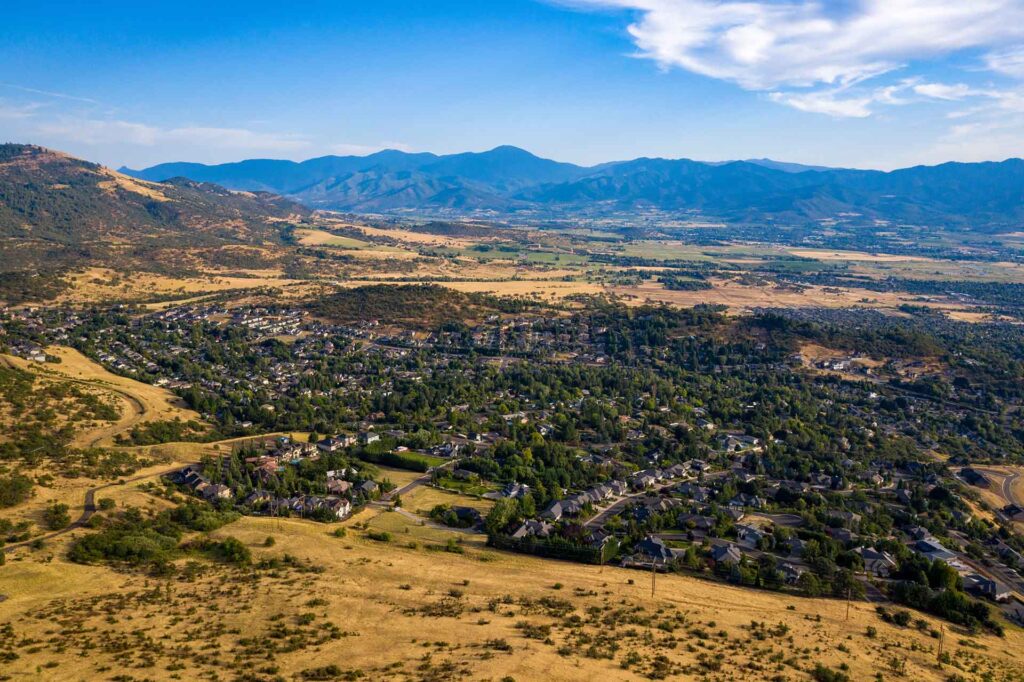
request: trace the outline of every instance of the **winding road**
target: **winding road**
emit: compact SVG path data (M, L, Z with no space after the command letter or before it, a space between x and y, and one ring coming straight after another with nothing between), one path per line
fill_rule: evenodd
M99 491L116 486L125 485L145 479L167 475L179 470L189 464L179 464L175 467L163 471L145 474L104 484L88 489L85 494L83 512L77 519L64 528L39 537L5 546L1 549L7 554L19 548L28 546L38 541L46 541L66 534L85 525L97 510L95 504L95 494Z
M1021 472L1012 472L1004 477L1002 485L1004 498L1010 503L1015 504L1020 507L1024 507L1024 500L1016 496L1014 490L1014 485L1017 480L1021 478L1022 474Z

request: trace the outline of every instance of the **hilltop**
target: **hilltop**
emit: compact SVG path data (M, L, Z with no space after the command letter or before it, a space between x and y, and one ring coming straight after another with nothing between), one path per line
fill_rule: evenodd
M309 210L297 203L266 192L244 192L228 190L214 184L174 177L161 184L137 179L102 166L38 146L15 144L0 145L0 238L4 239L3 259L15 258L24 261L29 253L60 253L70 247L79 254L104 252L115 245L135 245L158 242L200 245L231 243L256 244L279 241L282 222L304 216Z

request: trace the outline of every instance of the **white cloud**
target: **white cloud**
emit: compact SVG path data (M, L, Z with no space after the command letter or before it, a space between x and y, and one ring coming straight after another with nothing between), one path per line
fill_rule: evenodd
M1003 74L1024 76L1024 50L1018 46L1024 35L1024 1L1015 0L851 0L843 3L821 0L562 0L577 8L613 8L633 10L637 16L628 29L640 57L652 59L664 68L677 68L735 83L746 90L769 91L772 100L800 109L834 116L863 117L870 115L874 104L904 104L909 100L891 95L905 89L901 85L867 88L864 82L906 67L970 49L984 51L984 68ZM955 100L973 94L924 83L914 88L915 94L932 99Z
M874 100L870 97L840 97L835 90L800 93L772 92L768 97L773 101L788 105L801 111L824 114L839 118L864 118L872 115L870 106Z
M923 83L914 86L914 92L925 97L936 99L951 101L959 101L974 96L982 96L986 94L984 91L974 89L966 84L960 83L956 84L928 83Z
M1024 112L1020 115L996 118L983 118L976 121L955 125L924 154L920 161L928 163L939 163L953 159L968 162L995 160L1002 160L1013 157L1024 157Z
M1006 49L989 52L985 57L985 63L988 69L1006 75L1018 78L1024 79L1024 47L1017 46Z
M0 99L0 119L6 119L10 120L17 119L26 119L32 117L42 106L36 103L20 104L12 104Z
M1024 38L1024 4L1017 0L858 0L840 5L849 9L838 11L839 3L804 0L777 2L766 0L574 0L577 6L626 8L639 12L639 17L628 29L642 55L668 67L673 66L731 81L751 90L855 83L898 68L909 60L929 58L968 48L994 48Z
M916 92L922 85L917 78L910 78L891 85L874 88L852 88L843 86L834 88L801 91L771 92L768 97L773 101L784 104L805 112L825 114L837 118L865 118L873 114L873 104L883 104L891 106L909 104L916 100L906 94L910 92Z
M161 145L190 145L228 150L241 150L275 152L288 152L301 150L310 146L310 141L303 136L285 133L268 133L239 128L228 128L201 126L191 126L164 128L137 122L70 117L60 117L54 120L40 121L35 129L41 134L88 145L129 144L151 147Z

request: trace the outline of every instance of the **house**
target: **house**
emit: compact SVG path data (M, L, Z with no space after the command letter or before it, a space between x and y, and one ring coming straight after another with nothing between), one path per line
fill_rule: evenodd
M736 527L739 544L751 549L756 549L760 541L764 539L765 535L759 528L749 525L738 525Z
M446 458L452 458L459 454L460 447L459 445L451 442L446 442L434 447L429 450L429 454L439 457Z
M1011 504L1002 508L1002 514L1008 519L1014 521L1024 521L1024 508L1015 504Z
M862 517L858 514L847 511L838 511L834 510L829 512L828 518L843 525L844 527L851 528L856 527L860 522Z
M213 484L205 487L202 492L203 497L207 500L226 499L231 498L233 494L231 489L229 486L222 484Z
M687 482L677 487L676 491L682 495L690 498L697 502L705 502L709 500L711 496L710 489L693 483Z
M629 492L629 486L625 481L619 480L612 480L607 485L611 491L613 496L619 497L625 495Z
M973 595L990 599L997 602L1008 601L1012 595L1012 591L1010 587L976 573L972 573L963 577L964 590Z
M556 501L551 503L547 509L541 514L542 518L553 521L557 521L561 519L565 513L562 501Z
M345 518L351 513L352 507L351 503L346 498L331 498L327 500L326 506L339 520Z
M262 491L253 491L243 500L243 504L251 508L257 507L268 502L272 499L271 495Z
M828 531L831 537L840 542L845 543L849 543L857 540L859 536L855 533L845 528L833 528Z
M789 556L794 557L799 557L803 555L806 543L801 539L795 536L788 541Z
M321 440L316 443L316 447L323 452L335 452L354 443L354 439L350 436L341 435L334 437L328 437Z
M755 496L744 493L740 493L728 502L728 507L743 508L747 507L751 508L760 509L764 508L767 504L766 500L758 496Z
M517 530L513 532L512 537L517 539L527 537L536 537L545 538L550 536L551 532L554 528L552 524L541 521L531 520L526 520Z
M788 562L784 562L778 565L778 570L782 573L785 583L789 585L793 585L797 583L799 579L806 571L806 569L800 566Z
M952 559L956 558L956 554L943 546L940 541L933 537L928 537L919 540L910 548L932 560L939 559L947 562Z
M672 550L659 538L652 536L647 536L634 546L634 561L651 564L664 564L672 560L673 556Z
M710 552L710 558L716 564L739 563L742 558L742 554L738 547L730 543L715 545Z
M738 435L728 434L719 439L719 443L720 449L726 452L740 452L748 450L759 449L760 439L745 435Z
M688 471L687 467L685 465L677 463L665 469L664 473L667 478L680 478L686 475Z
M481 524L483 520L481 513L475 508L463 506L453 506L452 510L460 522L471 524L473 526L477 526Z
M897 565L896 561L886 552L866 547L858 547L853 551L862 558L865 571L879 577L886 577Z
M530 492L530 487L527 485L514 482L510 482L501 491L501 496L506 498L517 499L524 497Z
M681 513L677 518L677 523L679 527L684 529L706 533L710 532L716 525L715 519L711 517L697 514L687 513Z
M360 484L357 488L358 492L368 497L373 495L378 491L378 486L375 482L371 480L367 480Z
M348 493L352 490L353 486L352 482L334 479L327 482L327 490L329 494L336 495L344 495Z
M703 430L708 431L713 431L717 428L714 423L705 419L698 419L696 422L697 427Z
M380 435L376 433L368 431L364 431L360 433L359 438L360 442L367 445L380 441Z
M989 479L981 472L975 469L968 467L963 467L959 473L961 478L969 484L977 487L988 488L990 484Z

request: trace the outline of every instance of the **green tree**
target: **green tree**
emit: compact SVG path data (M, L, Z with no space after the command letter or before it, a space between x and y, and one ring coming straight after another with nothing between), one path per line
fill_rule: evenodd
M69 513L69 505L61 503L53 503L44 511L43 515L44 523L49 530L59 530L65 528L70 524L71 520Z

